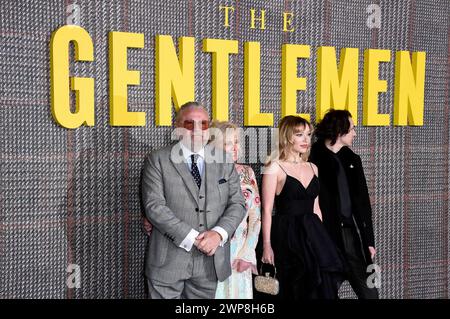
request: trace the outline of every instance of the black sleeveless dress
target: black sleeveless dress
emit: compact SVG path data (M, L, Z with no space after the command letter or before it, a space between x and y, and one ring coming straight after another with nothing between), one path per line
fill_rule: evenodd
M306 187L298 180L285 172L287 176L281 193L275 197L275 204L276 212L272 219L271 238L280 289L279 298L284 299L337 299L339 288L345 277L345 261L328 234L318 216L313 213L314 201L319 193L319 181L316 175Z

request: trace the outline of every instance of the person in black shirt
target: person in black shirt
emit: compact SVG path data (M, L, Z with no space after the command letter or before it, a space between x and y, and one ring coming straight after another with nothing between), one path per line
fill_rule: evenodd
M310 161L318 167L320 186L319 202L323 217L323 223L337 246L343 253L346 258L348 271L347 279L358 297L362 299L378 299L378 291L374 282L367 279L371 272L367 272L367 267L373 263L373 259L376 253L372 220L372 213L367 185L360 156L354 153L350 148L356 134L351 113L345 110L335 110L331 109L325 115L323 119L317 126L315 133L317 140L311 148Z

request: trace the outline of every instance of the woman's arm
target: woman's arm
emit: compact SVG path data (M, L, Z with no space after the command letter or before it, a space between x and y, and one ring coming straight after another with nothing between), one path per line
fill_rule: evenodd
M322 214L319 203L319 197L318 195L315 199L314 204L314 213L318 216L321 221L323 221ZM311 165L313 169L314 173L317 177L318 179L318 169L316 165L312 163L311 164Z
M276 191L278 178L279 169L278 164L273 163L268 167L266 167L264 172L262 184L262 226L263 248L263 252L262 261L266 263L274 264L274 256L271 244L271 235L272 213Z
M323 221L322 216L322 215L319 203L319 196L317 196L314 202L314 213L318 216L321 221Z
M237 258L241 258L247 261L253 261L254 253L258 239L261 227L261 212L260 208L261 206L259 193L258 188L256 181L255 175L251 167L247 167L248 171L249 179L252 186L252 193L247 203L248 215L247 236L244 244L238 253Z
M239 251L236 258L236 264L237 271L244 271L250 267L252 267L253 272L257 273L256 266L256 261L255 250L261 227L261 212L260 208L261 206L259 193L255 175L251 167L246 167L246 175L247 173L252 189L252 193L247 202L248 215L247 234L242 247Z

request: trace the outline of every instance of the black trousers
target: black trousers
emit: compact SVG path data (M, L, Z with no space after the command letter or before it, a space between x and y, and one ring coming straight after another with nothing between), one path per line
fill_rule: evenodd
M344 246L346 261L347 259L348 273L347 278L351 286L359 299L379 299L379 296L377 288L369 288L366 281L369 274L366 271L367 266L364 260L363 253L360 240L355 228L356 227L342 227L342 235Z

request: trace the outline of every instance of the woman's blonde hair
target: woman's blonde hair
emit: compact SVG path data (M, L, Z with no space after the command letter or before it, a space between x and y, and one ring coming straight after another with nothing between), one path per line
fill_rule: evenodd
M285 160L287 157L292 144L292 138L294 134L302 130L307 126L312 132L312 127L310 123L305 119L299 116L288 115L288 116L283 117L279 123L278 136L278 148L272 151L265 165L268 166L275 161L281 160ZM309 151L301 155L303 160L307 162L309 155Z
M232 123L227 121L223 121L213 120L211 123L210 128L214 129L218 129L222 133L222 137L226 134L231 130L236 130L237 132L238 126ZM211 143L215 145L216 145L217 141L218 143L217 134L212 133L211 136L209 143ZM222 141L223 143L223 138Z
M210 127L214 127L219 129L223 132L227 131L225 130L228 129L236 129L239 127L233 123L227 121L223 121L213 120L211 123Z

